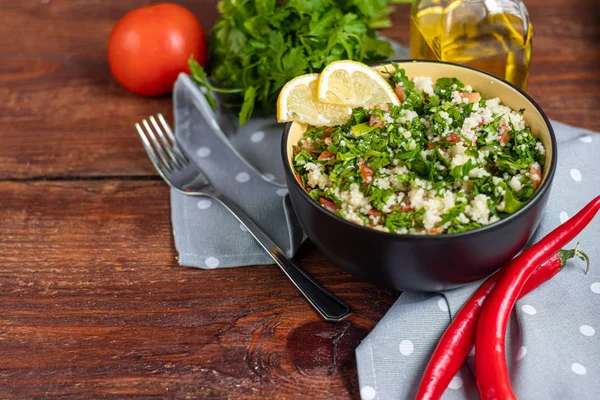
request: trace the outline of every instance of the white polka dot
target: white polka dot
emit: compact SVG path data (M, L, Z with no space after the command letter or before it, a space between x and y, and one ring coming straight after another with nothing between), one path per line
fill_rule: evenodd
M360 390L360 395L362 400L372 400L376 398L377 394L377 393L373 387L369 386L363 386Z
M251 136L251 140L253 143L257 143L261 142L264 138L265 134L263 131L256 131L258 132L254 132Z
M586 135L581 137L580 136L579 140L585 143L592 143L592 136L590 135Z
M273 174L269 173L264 173L266 174L263 174L264 179L270 182L271 181L275 180L275 176Z
M561 223L562 223L566 222L569 218L569 216L565 211L561 211L559 215L559 219Z
M463 386L463 380L459 376L455 376L448 385L449 388L454 390L459 389Z
M241 172L236 175L235 180L240 183L245 183L249 181L250 180L250 176L248 173L244 172Z
M216 268L219 266L220 262L220 260L214 257L208 257L205 261L205 265L209 268Z
M595 333L595 329L592 327L588 325L581 325L579 328L580 331L583 335L588 336L593 336Z
M281 188L276 191L277 195L282 196L280 197L285 197L283 196L287 195L288 191L286 188Z
M574 168L570 170L570 175L572 179L576 182L581 182L582 178L582 176L581 172L577 169Z
M527 351L526 347L522 346L521 346L516 356L516 361L518 361L525 357L526 353L527 355Z
M438 304L439 309L445 312L446 312L450 309L448 309L448 305L445 299L446 298L442 298L437 301L437 306Z
M405 356L408 356L412 354L414 350L414 346L412 341L410 340L402 340L399 345L399 349L401 354Z
M571 369L575 374L580 375L585 375L587 372L586 368L582 365L578 363L574 363L571 365Z
M203 158L207 157L211 155L211 149L207 147L199 147L196 152L197 156Z
M529 315L534 315L538 312L537 311L533 306L526 304L521 307L521 310L525 313Z
M600 294L600 282L595 282L591 284L590 288L593 293Z
M239 226L240 230L244 232L247 232L248 231L246 227L242 224L240 222Z
M199 209L204 210L208 208L212 205L212 201L208 199L203 199L199 201L198 200L197 206Z

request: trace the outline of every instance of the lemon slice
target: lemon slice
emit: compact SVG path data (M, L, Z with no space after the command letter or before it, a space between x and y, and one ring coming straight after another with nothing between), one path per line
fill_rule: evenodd
M349 106L353 108L359 107L370 108L383 103L391 103L396 106L400 105L399 100L388 82L376 71L367 65L353 61L345 60L332 62L321 73L318 88L318 100L323 103Z
M277 103L277 118L279 122L296 121L313 125L330 126L343 124L349 119L351 112L351 107L345 106L320 103L317 99L317 90L319 74L307 74L295 78L288 82L282 89L279 95Z

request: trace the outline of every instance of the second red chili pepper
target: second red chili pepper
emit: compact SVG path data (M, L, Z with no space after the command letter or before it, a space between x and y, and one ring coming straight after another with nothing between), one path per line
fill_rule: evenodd
M432 400L441 398L451 380L460 369L475 343L477 324L483 303L504 271L500 271L483 283L467 302L463 306L442 336L427 365L416 396L416 400ZM564 267L567 260L576 256L587 259L586 255L575 248L574 250L561 250L537 268L527 282L520 297L522 297L553 277Z
M511 311L525 284L536 268L569 242L586 227L600 209L600 195L588 204L578 213L510 262L504 269L503 275L498 281L495 288L491 292L483 306L479 320L476 336L476 344L475 365L477 382L481 398L485 400L500 399L516 399L511 387L506 363L505 344L505 335Z

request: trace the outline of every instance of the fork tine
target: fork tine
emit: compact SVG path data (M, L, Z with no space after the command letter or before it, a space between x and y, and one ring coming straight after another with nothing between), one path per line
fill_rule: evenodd
M158 113L157 116L167 136L173 144L173 149L177 154L185 163L189 163L189 160L185 154L180 148L171 128L161 113Z
M144 148L152 163L156 169L160 171L163 167L161 162L155 152L151 144L139 123L136 123L135 126L138 133L142 142Z
M172 151L171 144L167 139L164 134L162 129L161 129L153 115L149 117L151 123L154 127L156 132L160 139L163 145L163 149L172 161L175 167L179 169L183 168L183 163L180 162L176 154Z
M149 137L156 152L163 165L168 172L172 172L172 167L164 150L161 144L156 137L156 136L146 119L143 119L142 123L146 129L146 132Z

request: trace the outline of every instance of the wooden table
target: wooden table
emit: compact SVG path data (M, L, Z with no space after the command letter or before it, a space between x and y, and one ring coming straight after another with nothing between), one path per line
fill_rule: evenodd
M152 99L137 97L124 90L111 78L105 55L107 37L116 20L130 9L150 2L133 0L0 0L0 398L82 398L146 396L184 398L342 398L359 396L353 349L391 306L397 295L357 280L332 265L308 243L297 255L302 267L352 306L353 316L341 324L322 323L275 265L208 271L179 267L172 240L167 186L156 176L131 125L144 117L161 111L170 117L171 100L168 96ZM552 119L600 131L600 2L585 0L527 0L535 32L530 92ZM409 6L402 4L394 15L394 27L382 33L407 44ZM197 14L206 28L216 19L215 0L181 1Z

